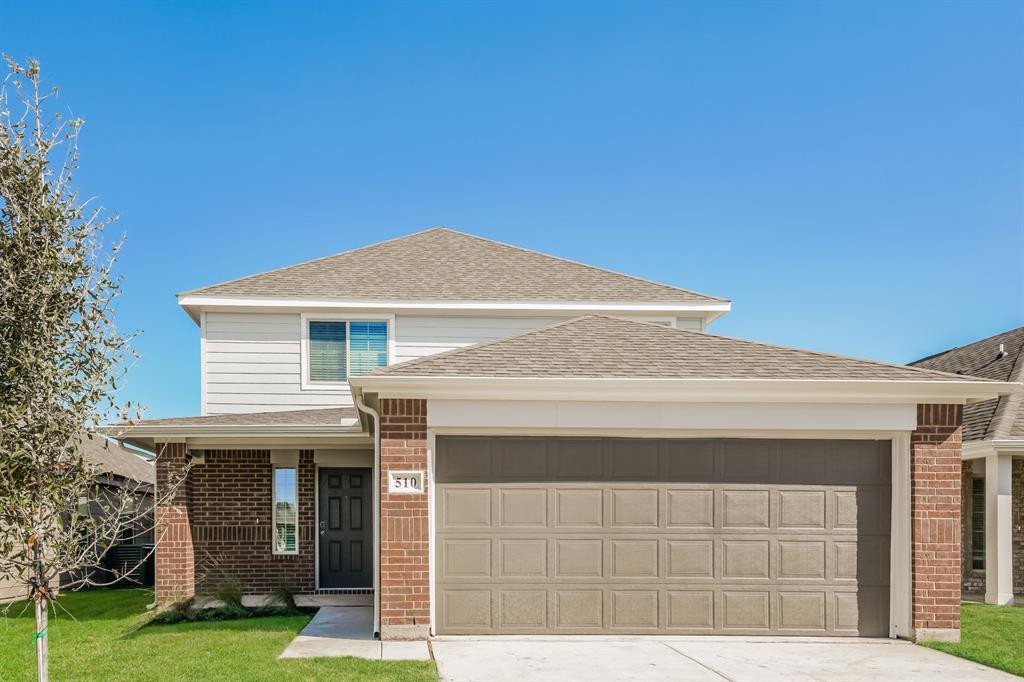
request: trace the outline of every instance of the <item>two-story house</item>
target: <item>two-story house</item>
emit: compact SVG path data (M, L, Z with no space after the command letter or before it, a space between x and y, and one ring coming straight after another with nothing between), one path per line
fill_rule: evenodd
M232 573L248 596L264 595L279 585L338 603L372 603L375 629L382 638L416 638L439 634L560 633L870 635L953 639L959 628L959 551L960 429L963 405L1006 393L1006 383L745 341L707 333L708 325L731 309L729 301L440 228L178 295L180 305L199 326L203 412L197 417L145 420L120 436L158 452L158 487L191 463L173 502L158 509L157 599L165 603L193 594L211 562Z

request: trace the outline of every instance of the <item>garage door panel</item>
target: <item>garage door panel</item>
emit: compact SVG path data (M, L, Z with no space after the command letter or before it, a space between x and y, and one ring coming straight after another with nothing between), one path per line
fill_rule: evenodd
M567 530L579 528L584 529L602 528L604 524L604 492L599 489L562 489L556 488L554 492L556 509L555 514L555 524L557 528Z
M609 526L613 528L659 528L659 492L656 488L640 489L630 489L613 489L606 492L609 499L610 519Z
M688 490L682 489L669 489L665 492L667 500L667 510L666 527L671 528L688 528L697 529L704 528L709 529L714 527L714 519L715 495L713 490L695 489Z
M504 529L546 529L550 522L548 518L548 490L541 488L520 489L516 488L498 489L499 509L499 526Z
M544 481L548 478L548 447L546 439L528 438L508 438L495 439L494 448L498 463L497 468L498 477L502 480Z
M445 466L453 437L437 439L436 587L439 632L448 634L529 633L645 633L700 634L884 635L888 633L890 488L888 484L888 442L781 441L554 438L495 438L479 452L491 466L473 466L465 442L456 449L457 466ZM826 461L833 456L865 460L837 465ZM737 471L742 465L756 468L759 479ZM487 439L472 437L472 448Z
M757 490L727 489L720 492L722 512L722 527L726 529L766 529L770 527L770 494L768 490Z
M659 578L659 540L655 539L632 540L616 539L607 540L610 558L610 569L609 577L616 580L627 578Z
M609 478L613 480L655 480L659 474L660 466L659 440L610 439L608 443L609 457Z

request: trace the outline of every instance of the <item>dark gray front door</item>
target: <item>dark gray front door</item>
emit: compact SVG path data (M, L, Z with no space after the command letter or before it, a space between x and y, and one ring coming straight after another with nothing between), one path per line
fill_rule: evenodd
M319 470L319 562L320 566L319 583L321 588L345 588L372 587L372 487L371 470L367 468L329 468Z

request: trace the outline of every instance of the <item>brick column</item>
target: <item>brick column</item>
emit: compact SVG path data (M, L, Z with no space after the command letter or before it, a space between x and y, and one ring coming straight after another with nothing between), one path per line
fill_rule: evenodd
M155 561L156 599L159 606L166 606L176 601L194 596L195 589L195 563L191 524L192 488L191 473L179 485L172 496L155 507L155 540L157 544ZM180 477L188 460L185 443L156 443L156 495L159 500Z
M429 544L430 540L428 498L431 481L427 480L428 462L426 431L426 400L384 399L380 401L380 457L381 461L380 520L380 626L382 639L419 639L429 637L430 617ZM389 494L387 473L391 471L415 470L424 472L424 494Z
M917 427L911 437L911 481L913 626L918 640L960 641L961 539L961 436L962 406L925 404L918 406Z

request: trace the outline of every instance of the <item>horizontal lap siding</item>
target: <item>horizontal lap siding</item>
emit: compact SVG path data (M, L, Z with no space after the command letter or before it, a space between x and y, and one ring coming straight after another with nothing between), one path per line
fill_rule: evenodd
M349 391L326 391L302 390L300 385L301 357L300 315L296 313L234 313L208 312L206 318L205 368L206 374L206 414L244 413L352 405Z
M563 316L531 316L527 317L505 316L480 317L470 316L398 315L396 321L396 362L402 362L475 344L489 341L552 325L570 318ZM688 329L701 329L700 318L677 318L677 327ZM650 316L622 316L642 321L657 319ZM670 318L656 318L666 322Z
M206 316L204 358L206 399L205 414L244 413L352 405L352 399L349 390L302 390L301 385L301 316L297 313L252 313L208 312ZM393 332L395 338L393 364L513 335L553 324L568 318L548 316L489 316L397 315ZM679 328L700 328L700 319L677 318ZM632 320L653 320L652 316L631 316Z

